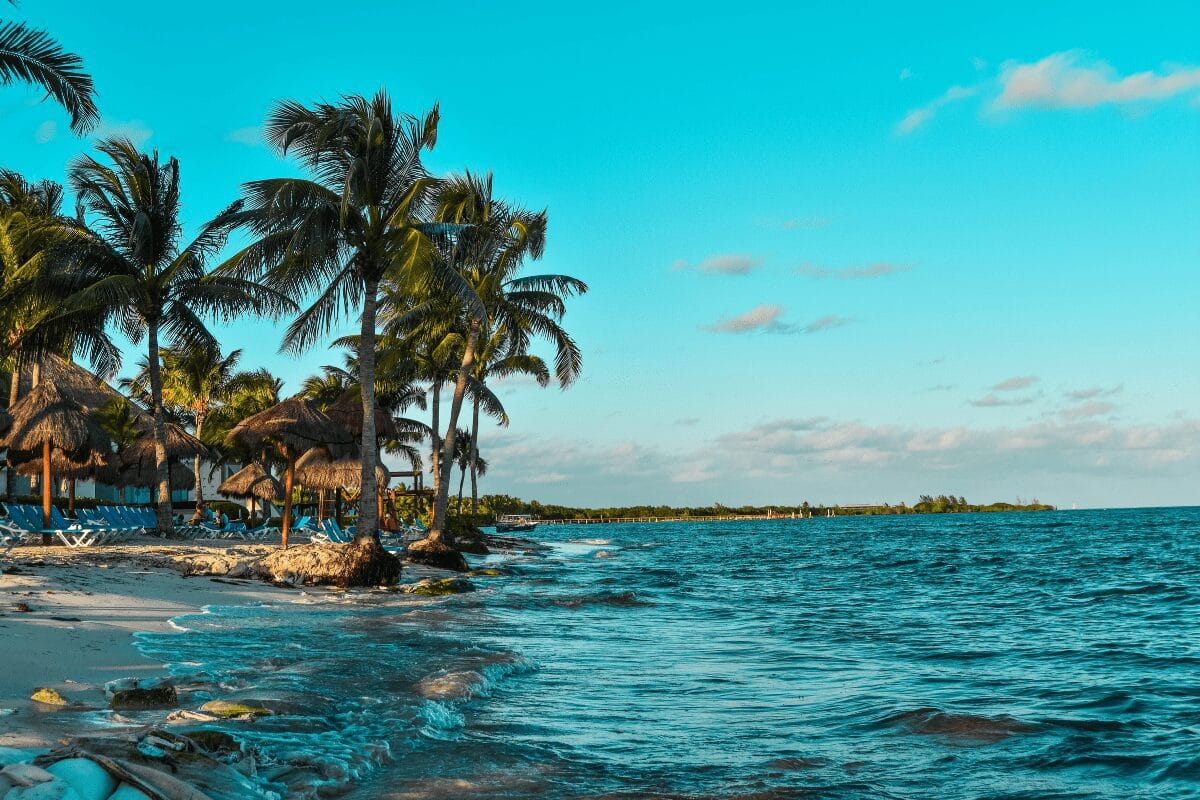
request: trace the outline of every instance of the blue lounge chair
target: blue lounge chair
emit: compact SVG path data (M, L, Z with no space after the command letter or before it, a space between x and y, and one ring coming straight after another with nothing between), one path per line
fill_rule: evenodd
M311 537L312 541L340 544L346 544L352 541L353 537L353 533L342 530L336 519L328 518L321 522L321 530L312 534Z
M6 504L5 509L14 528L30 536L53 535L69 547L83 547L101 543L103 535L98 531L76 527L70 528L42 527L42 511L34 507L17 504Z

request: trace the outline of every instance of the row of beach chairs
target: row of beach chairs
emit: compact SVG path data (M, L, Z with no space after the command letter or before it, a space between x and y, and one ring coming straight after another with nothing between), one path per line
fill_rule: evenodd
M94 509L80 509L76 520L69 520L55 505L50 508L50 527L44 527L43 510L37 505L8 503L0 504L6 516L0 519L0 544L6 551L18 544L40 542L44 533L54 536L69 547L84 547L124 541L134 535L146 532L156 526L153 510L123 506L107 506Z
M176 531L195 538L214 539L239 539L245 541L260 541L280 532L278 528L265 522L253 528L249 528L244 521L227 521L224 525L219 527L206 521L198 524L177 527Z

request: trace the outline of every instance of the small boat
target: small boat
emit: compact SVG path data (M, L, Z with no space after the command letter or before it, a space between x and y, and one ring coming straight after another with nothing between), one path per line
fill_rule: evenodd
M495 526L497 533L527 533L532 532L536 529L537 524L530 515L502 515L497 517Z

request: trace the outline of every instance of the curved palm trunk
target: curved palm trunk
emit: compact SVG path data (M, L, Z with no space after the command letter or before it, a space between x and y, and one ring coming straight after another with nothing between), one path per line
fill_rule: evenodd
M470 466L471 488L471 511L472 515L478 514L478 476L477 472L478 456L478 447L477 443L479 427L479 400L476 396L473 403L473 414L471 432Z
M361 462L361 492L359 500L359 514L355 538L360 539L377 536L378 516L376 469L378 457L378 446L375 425L375 382L377 281L366 281L359 344L359 381L363 411L363 426L360 444Z
M148 361L151 395L151 405L156 465L155 471L158 494L156 506L157 528L160 535L166 536L172 532L171 507L166 439L166 432L162 401L162 382L158 335L158 319L148 320Z
M466 390L468 376L474 364L480 328L478 322L473 322L470 331L455 386L443 449L444 454L454 453L458 421ZM446 537L444 532L449 492L449 470L453 460L445 457L440 465L440 479L435 499L434 509L428 539L435 542L445 544Z

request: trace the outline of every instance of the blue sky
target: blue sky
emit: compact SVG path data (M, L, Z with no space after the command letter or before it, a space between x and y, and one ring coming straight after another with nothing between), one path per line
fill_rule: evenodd
M292 170L258 144L256 127L277 98L311 100L388 87L398 107L419 113L440 100L443 125L429 164L436 172L492 169L500 193L550 211L550 239L541 269L573 273L593 286L566 318L585 350L585 376L566 393L516 383L502 387L512 426L486 432L482 445L494 467L483 489L572 504L913 501L921 493L949 492L978 500L1037 498L1069 507L1200 503L1196 301L1200 280L1200 12L1186 3L1108 9L1096 3L1007 3L999 14L918 2L889 17L870 4L615 5L569 10L559 4L422 6L348 3L336 13L302 3L119 4L105 7L27 0L2 13L43 25L84 57L99 86L105 131L128 134L181 159L189 223L198 224L237 196L239 183ZM35 177L62 178L65 164L89 144L69 135L62 113L22 87L0 88L3 164ZM227 347L244 347L246 366L268 365L295 388L304 376L339 357L323 349L295 358L277 355L278 325L244 321L222 332Z

